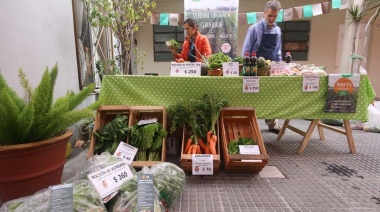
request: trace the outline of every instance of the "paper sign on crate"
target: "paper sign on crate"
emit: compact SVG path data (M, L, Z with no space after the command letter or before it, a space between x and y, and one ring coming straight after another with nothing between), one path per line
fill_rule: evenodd
M171 64L170 76L201 76L201 63L199 62L185 62L181 63L173 62Z
M193 154L192 157L192 174L195 175L213 175L213 155L207 154Z
M239 148L240 154L246 154L261 155L260 150L258 145L239 145ZM262 162L262 160L240 160L243 162Z
M132 164L132 162L138 150L137 148L130 145L124 142L120 142L119 145L116 150L114 154L114 156L124 159L128 164Z

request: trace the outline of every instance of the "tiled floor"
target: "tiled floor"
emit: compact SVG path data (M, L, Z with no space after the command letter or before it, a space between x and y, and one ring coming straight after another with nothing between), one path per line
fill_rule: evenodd
M264 178L257 174L237 174L224 172L223 168L216 174L212 176L195 176L187 175L185 188L178 203L174 209L175 212L244 212L277 211L368 211L380 211L380 134L354 130L353 131L357 154L350 154L345 136L325 129L325 140L320 142L316 129L302 155L296 153L302 139L300 135L288 130L280 141L276 140L277 135L269 132L263 121L259 120L263 138L270 160L267 166L275 166L286 178ZM305 131L310 122L303 120L292 120L291 124ZM168 161L179 164L179 156L168 156Z

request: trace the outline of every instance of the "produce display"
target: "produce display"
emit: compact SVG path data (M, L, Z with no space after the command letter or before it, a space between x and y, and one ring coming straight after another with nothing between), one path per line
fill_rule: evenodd
M185 144L184 150L184 154L217 154L216 147L218 140L215 127L220 113L223 108L229 106L228 101L220 98L218 94L206 94L200 99L183 100L173 105L168 105L167 111L172 121L171 132L175 132L180 127L186 126L191 127L192 135Z
M166 130L163 128L161 124L156 122L154 123L143 125L136 124L130 127L130 144L139 149L135 157L136 161L161 161L161 150L163 139L167 134Z
M238 140L231 141L227 144L228 154L240 154L239 145L256 145L256 143L252 138L244 137L243 138L239 138Z

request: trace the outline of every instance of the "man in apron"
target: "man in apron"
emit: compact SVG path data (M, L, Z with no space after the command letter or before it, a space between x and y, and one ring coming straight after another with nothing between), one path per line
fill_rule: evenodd
M256 52L257 57L263 57L267 60L276 61L282 61L282 54L281 49L282 45L281 36L281 29L276 25L275 21L279 12L281 8L281 4L276 0L271 0L266 3L264 10L264 16L263 20L259 22L254 24L249 28L247 32L242 50L242 55L244 55L247 51L249 55L253 52ZM265 122L268 126L270 131L278 134L281 128L276 119L266 119Z

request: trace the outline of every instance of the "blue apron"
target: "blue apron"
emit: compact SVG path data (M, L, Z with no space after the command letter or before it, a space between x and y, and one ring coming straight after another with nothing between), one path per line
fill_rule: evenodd
M259 48L256 53L257 55L257 57L264 57L266 60L277 61L277 54L276 50L277 34L264 34L265 26L263 26L263 32L261 42Z

